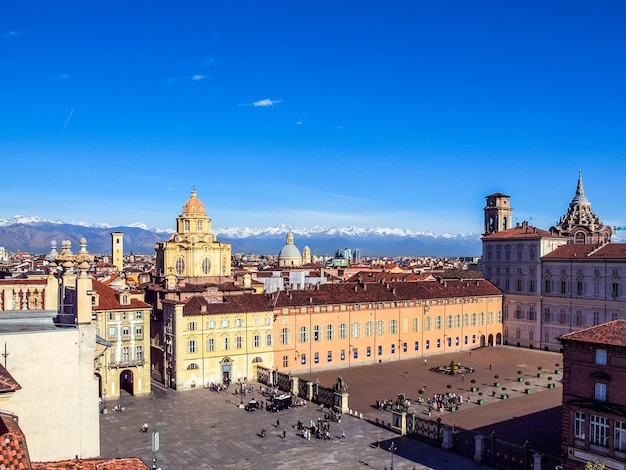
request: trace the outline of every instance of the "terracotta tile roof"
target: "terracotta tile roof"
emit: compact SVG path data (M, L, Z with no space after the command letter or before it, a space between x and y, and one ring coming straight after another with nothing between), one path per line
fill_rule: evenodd
M555 235L548 231L530 226L526 227L520 226L503 231L497 232L482 236L482 240L503 240L526 239L539 239L547 237L554 238L566 238L566 237Z
M308 305L331 305L355 303L387 302L417 299L438 299L462 297L495 296L502 295L502 291L488 280L457 280L410 282L388 282L327 284L319 285L314 288L302 290L281 291L271 294L244 294L225 298L225 302L211 303L201 296L192 297L184 301L183 314L188 315L229 313L267 311L276 308L296 307Z
M435 280L433 276L429 273L395 273L385 272L359 271L344 282L405 282Z
M626 347L626 319L619 319L566 334L560 337L559 339L566 342L568 341L585 342L597 344Z
M0 365L0 393L14 392L21 389L20 385L2 365Z
M560 260L583 259L594 260L594 261L606 259L615 260L626 260L626 244L609 243L599 247L593 244L570 244L561 246L549 253L543 256L541 260Z
M117 459L84 459L55 462L33 463L32 470L148 470L151 468L138 458L119 458Z
M7 285L40 285L47 286L47 279L0 279L0 286Z
M23 433L18 424L12 417L8 416L0 415L0 469L13 469L17 470L24 469L31 469L31 464L25 438Z
M108 286L101 282L94 279L92 282L93 288L99 296L99 305L92 307L94 311L124 309L134 309L138 308L140 309L151 308L151 306L147 303L134 298L130 299L130 303L126 305L122 305L119 301L119 297L120 291L119 291Z

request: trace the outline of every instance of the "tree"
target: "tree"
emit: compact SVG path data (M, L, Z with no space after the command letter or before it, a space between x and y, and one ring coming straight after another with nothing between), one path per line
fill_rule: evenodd
M588 461L585 465L585 470L605 470L605 466L604 462L598 460L594 462Z

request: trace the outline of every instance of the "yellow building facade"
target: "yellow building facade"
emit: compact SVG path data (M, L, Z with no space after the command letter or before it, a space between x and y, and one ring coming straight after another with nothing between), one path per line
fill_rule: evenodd
M97 336L103 338L108 348L95 360L95 374L100 383L100 396L103 400L119 398L122 391L132 395L143 395L151 392L150 374L150 334L149 334L151 306L143 301L143 292L114 289L93 279L92 302L92 322L95 326Z
M169 386L178 390L183 390L215 384L239 383L256 377L258 365L271 369L274 362L273 355L274 338L273 333L273 311L265 296L253 294L245 294L227 298L223 303L210 303L205 298L200 296L181 301L163 300L163 315L166 327L166 374L165 381Z

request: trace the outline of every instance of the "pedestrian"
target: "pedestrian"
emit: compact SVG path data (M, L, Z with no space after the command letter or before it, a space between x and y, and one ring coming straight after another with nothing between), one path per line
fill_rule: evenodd
M490 362L489 366L489 369L492 370L492 364Z
M462 382L464 381L464 374L461 374Z
M406 378L408 374L408 371L405 371L404 376Z
M287 433L286 429L283 429L283 439L287 438L286 437L286 433Z
M279 427L280 426L280 422L278 418L276 422L276 427Z
M425 357L424 362L425 367L427 364L427 360Z

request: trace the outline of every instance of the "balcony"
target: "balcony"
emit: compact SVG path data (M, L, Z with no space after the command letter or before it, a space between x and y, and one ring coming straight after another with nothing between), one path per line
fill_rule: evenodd
M143 366L145 363L145 359L135 359L137 360L127 361L112 362L108 365L110 369L124 368L133 367Z

